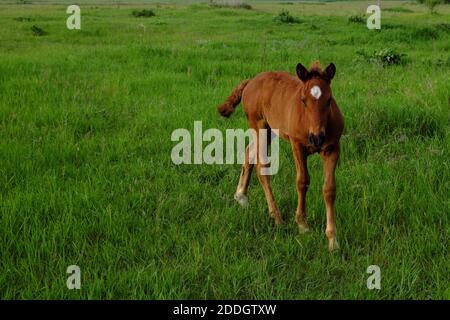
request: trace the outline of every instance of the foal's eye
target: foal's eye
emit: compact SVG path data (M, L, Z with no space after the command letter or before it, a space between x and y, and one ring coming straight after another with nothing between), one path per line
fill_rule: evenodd
M327 105L331 107L331 105L332 100L331 96L328 100L327 104L329 104Z
M305 107L306 107L306 99L303 97L302 96L301 100Z

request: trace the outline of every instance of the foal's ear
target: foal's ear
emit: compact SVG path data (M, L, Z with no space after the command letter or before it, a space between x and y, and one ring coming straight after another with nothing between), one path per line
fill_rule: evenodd
M325 71L325 73L327 77L329 80L330 82L334 77L336 72L336 68L334 64L332 63L330 63L327 67Z
M299 78L304 82L306 82L308 80L309 72L301 63L299 63L296 68L296 71Z

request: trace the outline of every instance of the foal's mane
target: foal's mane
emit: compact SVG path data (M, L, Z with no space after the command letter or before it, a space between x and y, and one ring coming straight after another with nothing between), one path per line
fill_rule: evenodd
M308 80L313 78L315 77L323 79L328 81L328 77L326 73L323 71L322 70L320 65L320 61L316 61L311 65L308 76Z

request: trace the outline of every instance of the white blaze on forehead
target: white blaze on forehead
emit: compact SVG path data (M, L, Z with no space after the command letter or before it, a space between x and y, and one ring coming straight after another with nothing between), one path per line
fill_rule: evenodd
M311 95L316 99L318 100L321 96L322 94L322 92L319 86L314 86L310 91Z

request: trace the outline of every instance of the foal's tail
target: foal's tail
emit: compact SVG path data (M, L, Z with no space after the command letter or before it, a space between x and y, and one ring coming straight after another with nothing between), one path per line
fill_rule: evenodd
M250 80L246 80L242 82L241 82L238 87L235 88L232 93L227 99L224 103L219 106L218 105L218 110L221 115L228 118L235 110L235 109L239 104L241 101L243 89L246 87Z

